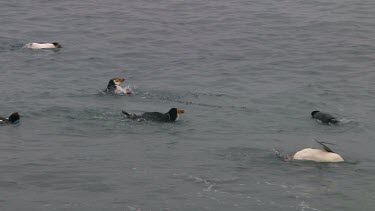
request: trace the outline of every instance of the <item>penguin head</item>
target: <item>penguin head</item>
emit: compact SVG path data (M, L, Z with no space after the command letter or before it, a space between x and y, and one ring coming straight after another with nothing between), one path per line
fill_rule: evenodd
M125 78L114 78L110 80L110 84L112 81L113 84L117 86L121 86L122 82L126 80Z
M180 115L181 115L186 112L182 109L175 108L171 108L167 113L169 114L171 121L174 121L178 119Z
M57 48L62 48L62 47L59 43L55 42L51 43Z
M17 113L19 112L14 112L16 113L13 113L9 116L8 121L13 124L14 123L16 123L20 118L19 114Z
M317 113L321 111L314 110L316 111L312 111L311 114L312 117Z
M115 78L111 79L108 83L107 88L109 89L111 88L115 88L117 86L121 86L122 82L126 80L125 78Z

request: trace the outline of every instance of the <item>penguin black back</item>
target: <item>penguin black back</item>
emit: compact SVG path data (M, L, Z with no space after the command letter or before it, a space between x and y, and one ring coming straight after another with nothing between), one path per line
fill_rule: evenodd
M146 112L140 115L138 115L126 112L127 111L122 111L122 113L126 115L127 118L134 119L141 119L154 121L165 122L172 122L177 120L179 116L183 114L185 111L182 109L175 108L171 108L167 113L155 112Z
M312 111L311 114L312 118L316 119L320 121L325 124L336 124L340 121L338 120L330 114L321 112L316 110L317 111Z

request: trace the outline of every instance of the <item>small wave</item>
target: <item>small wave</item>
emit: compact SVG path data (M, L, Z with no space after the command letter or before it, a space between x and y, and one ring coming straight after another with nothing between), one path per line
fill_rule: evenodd
M344 119L339 119L340 123L345 124L350 123L355 121L353 120L349 120L351 119L342 118Z
M172 93L168 93L147 91L143 94L142 98L151 99L156 99L161 101L165 101L186 105L192 105L204 107L219 108L243 109L247 109L247 107L245 106L223 105L221 105L223 101L224 100L218 99L222 97L233 98L235 97L225 93L213 93L191 92L187 92L183 94L179 95ZM214 100L219 100L217 104L211 103L201 102L204 101L216 101ZM196 100L198 99L203 99L201 100ZM204 98L201 97L203 96Z
M309 210L316 211L320 211L322 210L311 207L304 201L302 201L299 205L299 206L301 209L299 210L304 211Z
M235 178L224 179L214 178L204 178L200 176L197 176L189 174L184 173L178 174L180 173L174 173L173 176L184 180L190 182L194 182L194 183L203 185L203 187L202 191L207 191L220 192L213 187L215 187L221 184L228 184L236 182L239 179Z
M205 96L218 97L229 97L233 98L235 97L226 93L212 93L196 92L187 92L187 95L190 95L197 98L201 96Z
M0 52L7 52L19 50L23 48L24 44L20 43L16 41L10 41L8 42L4 42L0 43Z
M287 161L287 159L285 159L289 156L283 154L279 151L275 149L272 149L274 153L275 156L282 161Z

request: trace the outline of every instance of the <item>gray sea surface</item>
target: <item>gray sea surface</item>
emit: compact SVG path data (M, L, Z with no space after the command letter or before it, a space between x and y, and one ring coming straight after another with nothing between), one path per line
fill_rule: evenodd
M0 126L0 211L41 211L64 210L84 211L119 210L180 210L333 211L373 211L375 203L375 0L366 0L133 0L0 0L0 115L5 117L17 110L22 116L19 124ZM313 138L334 144L329 146L344 157L345 163L284 162L277 154L288 155L307 147L320 148ZM138 113L149 111L167 112L171 107L184 108L186 112L176 123L139 122L125 119L120 110ZM117 96L101 94L109 80L115 77L126 77L135 92L135 96ZM337 126L323 125L309 117L312 110L328 111L343 122ZM28 42L59 42L64 48L57 50L29 50L21 47Z

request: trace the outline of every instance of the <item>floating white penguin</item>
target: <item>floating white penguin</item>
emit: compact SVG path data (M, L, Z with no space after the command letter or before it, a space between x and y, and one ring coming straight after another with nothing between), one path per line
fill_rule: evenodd
M340 155L334 152L322 142L320 142L314 139L315 141L321 145L322 145L324 150L320 149L316 149L308 148L301 150L297 152L292 156L288 156L287 159L290 160L305 160L319 162L343 162L344 160Z
M36 49L47 49L62 48L62 47L59 43L55 42L51 43L28 43L24 46L25 48Z

